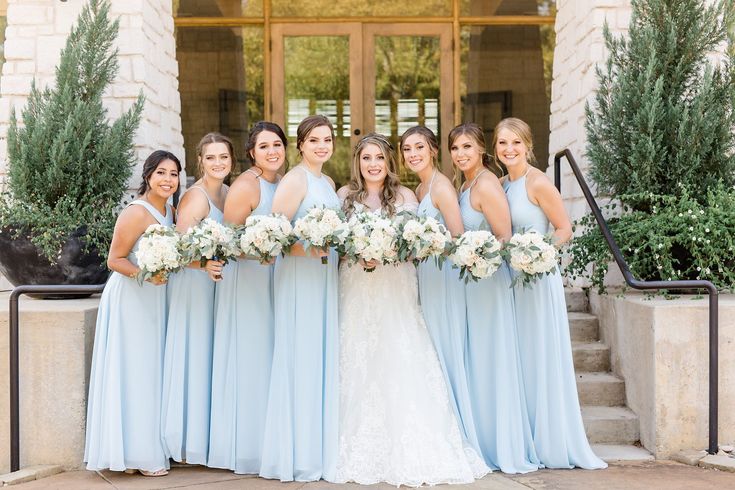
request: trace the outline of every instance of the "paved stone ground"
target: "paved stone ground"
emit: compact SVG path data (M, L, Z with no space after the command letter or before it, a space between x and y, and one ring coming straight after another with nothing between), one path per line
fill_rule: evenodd
M494 473L471 485L441 486L449 490L526 490L530 489L545 490L641 490L662 489L666 490L727 489L735 488L735 473L700 468L667 461L614 463L606 470L591 471L585 470L543 470L525 475L508 475ZM359 485L335 485L324 482L300 483L282 483L250 476L235 475L231 472L200 467L180 467L172 469L167 477L151 478L114 472L102 472L76 471L63 473L16 486L20 490L43 489L76 490L151 489L167 489L171 488L229 490L239 489L252 490L357 490ZM395 488L381 483L368 488L378 490L388 490Z

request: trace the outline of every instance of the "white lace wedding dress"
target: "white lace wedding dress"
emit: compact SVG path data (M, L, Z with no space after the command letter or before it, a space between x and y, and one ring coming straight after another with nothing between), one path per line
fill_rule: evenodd
M395 266L379 266L372 272L365 272L361 266L342 264L340 271L340 392L339 455L336 483L353 482L361 484L384 482L394 485L419 486L423 484L469 483L485 475L489 470L476 452L463 443L457 421L451 408L446 386L437 355L425 325L418 301L416 268L411 263Z

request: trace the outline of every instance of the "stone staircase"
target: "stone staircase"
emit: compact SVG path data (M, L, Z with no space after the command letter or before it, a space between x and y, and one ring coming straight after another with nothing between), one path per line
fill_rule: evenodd
M588 312L588 302L586 293L581 290L567 289L566 296L574 361L580 405L587 436L596 453L607 461L653 459L652 455L638 444L639 438L639 423L638 416L626 406L625 381L610 371L610 348L600 341L599 324L596 316Z

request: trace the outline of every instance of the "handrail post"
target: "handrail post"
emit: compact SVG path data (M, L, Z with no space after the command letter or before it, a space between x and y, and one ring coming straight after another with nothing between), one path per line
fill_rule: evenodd
M94 294L101 293L105 287L104 283L99 285L23 285L15 287L12 291L9 298L9 345L10 407L10 471L14 472L20 470L20 418L19 403L20 399L19 388L19 297L24 294L46 294L65 295Z
M603 216L601 211L570 150L565 149L555 153L554 164L554 182L557 189L561 193L561 176L560 165L562 157L566 158L571 168L612 255L618 266L627 284L631 287L639 290L680 289L705 289L709 296L709 328L708 332L709 340L709 373L708 452L715 455L718 450L718 321L718 291L716 287L711 281L701 280L649 281L641 281L634 277Z

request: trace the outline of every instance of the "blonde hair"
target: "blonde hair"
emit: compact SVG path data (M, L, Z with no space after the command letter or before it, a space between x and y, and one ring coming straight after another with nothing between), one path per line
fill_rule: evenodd
M348 184L348 192L343 204L343 209L348 215L353 212L355 202L364 202L368 194L364 178L360 168L360 156L365 147L371 144L377 146L382 153L386 161L387 173L380 195L383 210L390 216L395 215L395 203L399 192L400 182L395 154L392 144L384 135L377 133L369 133L358 142L353 151L350 180Z
M518 136L527 148L527 160L530 165L535 165L537 161L533 151L533 138L530 126L525 122L518 118L510 117L502 120L495 126L492 144L493 150L493 157L496 164L499 162L497 151L498 134L501 129L506 129L512 132Z

